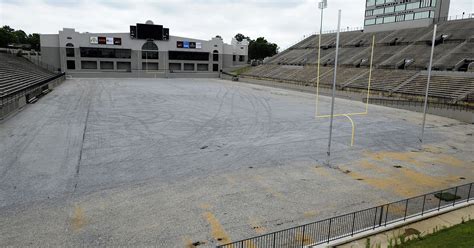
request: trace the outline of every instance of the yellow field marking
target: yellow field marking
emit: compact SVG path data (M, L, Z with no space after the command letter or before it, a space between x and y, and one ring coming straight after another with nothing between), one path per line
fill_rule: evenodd
M312 210L304 212L304 217L308 218L312 218L316 217L319 213L319 211L315 210Z
M267 231L267 229L262 225L258 219L254 218L250 218L249 221L250 226L254 229L256 233L260 235L266 233Z
M205 212L203 215L207 222L210 224L211 228L211 233L212 237L222 245L223 244L230 243L231 241L230 237L229 237L216 217L210 212Z
M404 167L395 169L389 164L378 165L370 162L364 159L358 162L360 167L371 170L376 173L368 172L363 174L360 172L351 172L347 174L353 178L376 188L391 191L398 195L405 197L411 197L422 192L427 188L437 188L446 187L450 184L457 181L459 179L454 176L433 176L425 174L409 168Z
M276 198L281 199L279 200L284 200L285 198L283 194L277 191L276 191L266 183L263 181L266 180L262 177L258 175L255 175L254 178L257 183L260 184L261 187L264 188L265 191L269 193Z
M77 232L79 231L85 226L86 222L84 215L84 210L80 207L75 205L74 212L72 219L72 227L75 232Z

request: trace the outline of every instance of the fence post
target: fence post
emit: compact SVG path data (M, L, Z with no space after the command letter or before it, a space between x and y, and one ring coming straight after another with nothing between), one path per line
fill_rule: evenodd
M274 231L273 236L273 248L277 247L276 246L276 234Z
M438 212L440 209L442 195L442 191L441 189L440 193L438 207Z
M471 188L472 188L472 184L471 182L469 189L467 198L467 202L469 202L470 198Z
M390 204L387 204L387 208L385 216L385 227L387 224L388 216L389 208Z
M303 226L302 236L302 240L301 247L303 248L304 247L305 235L305 229L306 225Z
M457 196L458 186L456 186L455 191L454 197L453 206L455 206Z
M376 227L377 214L378 210L377 212L378 207L376 207L375 210L374 218L373 229L377 228Z
M356 212L353 213L353 218L352 227L351 236L355 235L354 234L355 219L355 216Z
M329 223L328 235L327 242L328 244L330 241L330 237L331 231L330 233L331 230L332 218L330 218Z
M384 205L382 205L381 208L380 216L379 219L380 217L379 222L379 228L382 224L383 213Z
M406 220L408 205L408 200L409 202L408 198L406 201L405 209L404 218L404 222Z
M423 200L422 209L421 216L423 216L424 212L426 198L426 194L425 193Z

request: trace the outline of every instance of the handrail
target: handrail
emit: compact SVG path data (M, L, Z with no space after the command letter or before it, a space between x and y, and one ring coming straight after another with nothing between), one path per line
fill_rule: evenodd
M261 248L292 247L302 247L327 243L342 238L352 236L362 232L379 228L386 227L388 224L401 223L415 217L422 216L428 213L435 212L448 207L453 207L459 204L469 202L474 196L473 182L462 185L413 197L403 200L389 203L370 208L348 213L298 226L226 244L217 246L219 248L244 248L257 247Z

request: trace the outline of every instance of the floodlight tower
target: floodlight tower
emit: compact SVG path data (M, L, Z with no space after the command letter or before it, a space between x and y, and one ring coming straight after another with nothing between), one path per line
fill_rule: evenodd
M323 13L325 8L327 8L327 0L322 0L322 1L318 3L318 7L321 11L320 31L319 34L318 52L317 67L317 86L316 103L315 116L318 116L318 103L319 93L320 73L320 62L321 38L323 26Z

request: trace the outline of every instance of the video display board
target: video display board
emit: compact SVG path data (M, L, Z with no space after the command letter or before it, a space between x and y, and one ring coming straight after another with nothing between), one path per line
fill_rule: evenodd
M137 24L137 38L140 39L148 39L159 40L163 40L163 26L161 25L141 24Z

